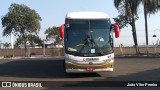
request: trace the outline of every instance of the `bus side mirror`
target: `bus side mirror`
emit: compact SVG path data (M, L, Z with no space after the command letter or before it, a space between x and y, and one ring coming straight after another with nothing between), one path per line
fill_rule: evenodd
M119 38L120 34L120 30L118 25L116 24L112 24L113 29L114 27L115 37L118 38Z
M60 27L59 32L60 30L60 36L63 40L64 38L64 29L65 27L63 23Z

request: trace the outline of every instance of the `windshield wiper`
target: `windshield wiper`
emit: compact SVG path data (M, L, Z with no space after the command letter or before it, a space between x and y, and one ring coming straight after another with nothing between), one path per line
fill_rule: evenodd
M80 50L81 51L77 52L76 56L77 55L79 54L77 53L81 53L86 45L90 42L90 38L87 36L86 40L85 38L85 43L84 44Z
M93 42L97 48L102 56L103 54L104 56L104 52L102 50L92 38L91 41L91 42L93 46Z
M92 37L93 37L93 33L94 32L90 31L91 39L91 43L93 48L93 42L98 49L101 55L104 55L104 53L101 49L100 47L99 49L99 47Z
M78 55L78 53L81 53L84 49L87 44L89 44L88 46L90 47L93 48L93 44L95 44L96 47L98 49L101 55L104 55L104 53L101 48L100 49L96 42L91 38L88 37L85 40L85 44L82 47L79 52L78 51L76 55ZM91 44L91 45L90 45Z

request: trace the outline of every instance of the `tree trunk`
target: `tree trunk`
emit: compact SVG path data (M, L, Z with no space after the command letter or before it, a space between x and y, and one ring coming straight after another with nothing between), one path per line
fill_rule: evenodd
M133 12L132 15L132 30L133 38L135 46L137 56L139 53L139 49L137 41L137 35L136 31L135 20Z
M25 42L25 57L27 57L27 42Z
M149 52L148 47L148 30L147 17L147 13L146 6L146 2L144 2L144 11L145 23L145 28L146 40L146 48L147 54L148 56L148 50Z

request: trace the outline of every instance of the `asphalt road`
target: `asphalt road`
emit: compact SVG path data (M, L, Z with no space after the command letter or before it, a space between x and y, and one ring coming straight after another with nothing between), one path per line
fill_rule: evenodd
M104 72L94 73L74 74L68 74L64 72L63 63L64 59L62 58L53 58L42 60L44 59L24 60L26 59L18 60L0 60L0 81L68 81L70 82L63 82L60 83L56 86L64 86L67 84L69 86L75 85L74 86L81 84L78 82L75 82L77 81L160 81L160 58L153 58L149 57L151 58L115 58L115 68L113 72ZM73 82L70 81L75 81Z

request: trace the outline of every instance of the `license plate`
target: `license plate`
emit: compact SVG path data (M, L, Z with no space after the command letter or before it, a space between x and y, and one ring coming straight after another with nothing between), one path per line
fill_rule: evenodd
M91 68L87 68L86 71L93 71L95 69Z

